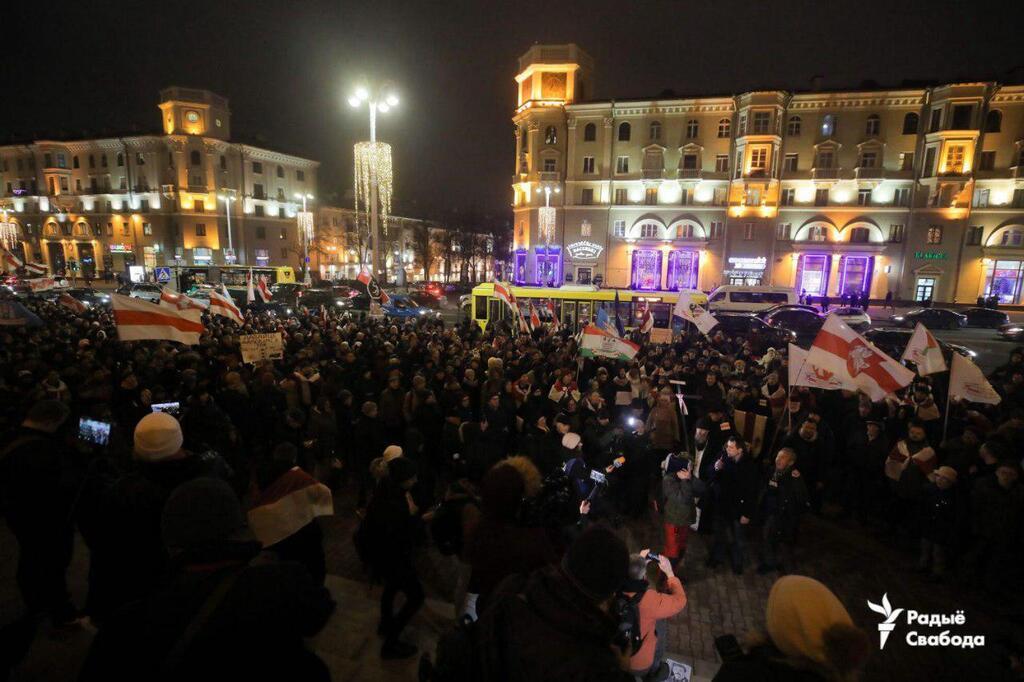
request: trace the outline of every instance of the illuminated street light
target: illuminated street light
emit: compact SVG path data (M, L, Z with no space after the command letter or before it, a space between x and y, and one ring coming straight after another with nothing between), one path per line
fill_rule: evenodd
M309 262L308 245L313 236L313 223L312 214L307 211L307 200L311 200L315 197L310 193L303 193L295 192L294 198L302 201L302 211L298 213L297 218L298 228L303 238L303 282L307 285L311 284L311 277L309 271Z
M226 188L222 188L223 193L218 195L218 199L225 202L225 209L227 225L227 234L229 257L225 259L228 264L235 262L237 259L234 253L232 240L231 219L231 213L230 208L231 202L236 201L235 190Z

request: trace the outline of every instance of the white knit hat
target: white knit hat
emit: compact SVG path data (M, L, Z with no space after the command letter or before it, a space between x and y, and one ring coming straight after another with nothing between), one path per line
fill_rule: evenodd
M158 461L171 457L180 451L183 441L183 437L180 425L176 418L166 412L155 412L147 415L139 422L134 431L134 456L141 461L152 462Z
M383 452L383 458L385 462L389 462L392 460L403 456L403 449L397 445L388 445Z
M562 446L570 450L574 450L581 444L581 437L575 433L570 432L565 434L562 439Z

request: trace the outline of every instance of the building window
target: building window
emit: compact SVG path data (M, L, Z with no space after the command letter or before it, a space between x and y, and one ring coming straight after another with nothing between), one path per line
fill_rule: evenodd
M738 150L736 153L734 173L733 172L734 179L740 177L742 172L743 151Z
M903 241L904 231L904 224L890 224L889 236L888 241L892 243L900 243Z
M787 136L800 136L801 132L801 118L798 116L792 116L788 119L787 126Z
M868 116L866 123L866 128L865 132L867 136L878 136L880 133L880 117L876 114L872 114Z
M257 226L255 232L257 239L262 240L266 239L266 230L265 226Z
M285 176L285 172L283 166L279 165L278 164L276 173L278 178L282 178L282 180Z
M281 229L280 227L280 239L282 240L286 240L287 238L287 228L282 227Z
M197 166L201 164L201 158L199 150L192 150L190 153L190 165Z
M899 155L900 170L905 171L912 171L914 162L914 152L901 152Z
M972 245L976 246L981 244L984 228L981 226L972 226L968 228L967 237L967 245Z
M749 241L754 240L754 223L744 223L744 240Z
M626 226L624 220L615 220L613 223L613 229L612 236L619 238L624 238L626 234Z
M658 121L654 121L650 123L650 141L657 141L661 139L661 123Z
M685 170L696 170L698 167L698 158L697 154L691 153L687 153L682 156L682 165L681 167Z
M254 206L254 215L258 217L263 217L265 214L264 206L262 204L258 204Z
M117 153L116 158L116 164L119 168L124 166L124 157L123 153Z
M784 158L784 165L783 170L789 172L793 172L797 171L798 167L798 154L794 153L787 153Z
M631 133L631 127L628 122L624 122L619 125L618 131L618 141L623 142L630 141Z
M584 142L592 142L596 140L596 125L593 123L587 123L584 128Z
M682 205L690 205L692 201L693 190L687 188L680 190L680 198L679 203Z
M762 111L753 112L753 117L752 121L754 134L767 134L770 130L770 112Z
M870 240L870 230L866 227L856 227L851 229L849 241L852 243L868 243Z
M593 188L585 188L581 190L581 196L580 203L583 205L593 205Z
M557 144L557 131L555 126L547 126L545 129L545 135L544 139L546 145L553 145Z
M893 205L898 206L909 206L910 188L896 188L893 193Z
M92 223L90 226L92 236L99 237L103 235L102 227L100 223Z
M586 220L581 222L580 229L580 233L581 237L590 237L592 234L592 226L590 222Z
M990 190L986 188L976 190L974 194L974 206L977 208L986 208L989 206L990 194Z
M761 193L760 189L750 188L745 191L744 198L744 205L752 207L761 206Z
M595 173L595 157L591 156L587 156L583 158L583 168L582 172L585 174L591 174Z
M106 234L109 238L113 236L113 224L112 222L108 222L106 226Z
M623 188L616 188L614 196L614 203L620 205L628 203L628 197L627 190Z
M934 175L934 170L937 147L931 146L926 151L926 156L924 162L924 166L922 169L922 177L930 177Z
M727 192L728 188L724 187L715 187L713 193L713 201L714 205L720 206L724 206L726 204Z
M954 105L952 115L952 124L951 128L955 130L964 130L972 128L971 121L973 110L972 105Z
M296 180L299 182L304 182L305 180L305 174L303 170L297 170L296 173Z
M858 190L858 206L869 206L871 203L871 198L872 190L864 188Z
M821 128L821 135L824 137L830 137L835 134L837 123L837 117L832 114L825 114L822 119Z
M223 154L219 156L219 164L220 170L225 171L227 170L227 157ZM173 166L173 162L171 165Z
M689 223L685 223L678 228L677 233L677 238L682 239L693 239L695 234L694 224Z
M945 173L959 175L963 172L965 149L963 145L948 145L945 166Z
M119 179L119 189L122 190L127 190L127 178L124 176L120 176Z
M712 221L710 224L710 239L721 239L723 234L723 223L720 221Z
M145 165L145 159L144 154L140 152L136 154L136 164L139 165Z
M780 204L783 206L791 206L795 204L795 188L786 188L781 191L780 198Z
M939 131L941 126L942 110L941 108L935 108L931 110L929 128L928 132L930 133Z
M618 156L616 162L616 173L621 174L625 174L629 172L629 156Z
M645 204L650 205L658 205L658 190L655 186L655 188L647 188L645 191Z
M699 122L695 119L691 119L687 121L686 130L686 139L695 139L698 137L699 129Z
M1000 111L994 109L989 111L986 117L984 132L989 133L997 133L1001 131L1001 127L1002 115Z
M928 229L926 243L930 245L942 244L943 230L943 226L939 225L931 225Z
M148 223L143 223L143 234L149 236L153 235L152 224L147 222Z
M556 159L551 157L543 159L543 172L556 172Z
M721 118L718 123L717 138L729 138L731 134L731 120L727 118Z
M877 153L873 151L865 151L861 153L859 161L859 167L864 168L875 168L877 163Z
M64 153L57 153L57 167L62 169L66 168L66 157Z
M266 195L265 194L264 186L259 183L254 183L253 188L253 197L256 199L265 199Z
M791 223L780 223L777 225L776 238L779 240L790 240L791 230Z
M657 239L659 230L657 223L642 223L640 230L640 238L645 239Z
M767 166L767 147L756 147L751 150L749 175L754 176L764 176Z
M195 224L195 236L206 236L206 224Z
M834 157L832 150L822 150L818 152L816 161L815 168L826 169L832 169Z
M74 155L72 159L72 164L74 169L79 169L80 167L80 163L78 155Z
M815 190L815 195L814 206L827 206L829 201L829 188L821 188Z
M824 242L828 240L828 229L823 225L813 225L808 230L808 240L816 242Z
M252 165L252 174L263 174L263 166L262 162L253 161L251 165Z
M257 265L264 265L264 266L269 264L269 249L255 249L254 251L257 263Z
M1013 229L1011 230L1004 230L1001 236L1000 243L1001 246L1013 246L1018 247L1022 245L1022 238L1024 235L1020 229Z
M903 135L915 135L918 133L919 121L919 114L911 112L904 116L902 132Z
M91 170L95 168L95 157L92 153L88 157L88 166Z
M82 191L82 184L81 179L76 178L75 180L76 192L81 193Z
M979 170L989 171L994 170L995 162L995 151L987 150L989 151L982 151L979 158L978 167Z
M721 173L728 172L729 168L729 160L728 155L722 154L716 155L715 170L716 172Z

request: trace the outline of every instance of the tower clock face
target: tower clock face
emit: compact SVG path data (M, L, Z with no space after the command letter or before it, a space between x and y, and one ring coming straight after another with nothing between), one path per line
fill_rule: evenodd
M195 123L199 121L199 113L195 111L187 111L185 115L186 120L190 123Z

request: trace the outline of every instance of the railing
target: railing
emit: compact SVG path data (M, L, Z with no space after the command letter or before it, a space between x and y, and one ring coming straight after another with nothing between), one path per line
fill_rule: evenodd
M646 180L655 179L662 179L664 176L664 169L642 169L642 178Z
M879 167L857 167L855 170L857 179L881 179L885 177L884 169Z
M700 179L702 176L702 169L689 169L680 168L678 171L678 179Z
M839 168L828 168L812 168L812 178L815 180L833 180L838 178L839 172Z
M559 180L559 173L556 171L543 171L539 173L540 181L545 182L554 182Z
M762 178L767 176L767 170L763 168L753 168L745 173L743 177L748 178Z

